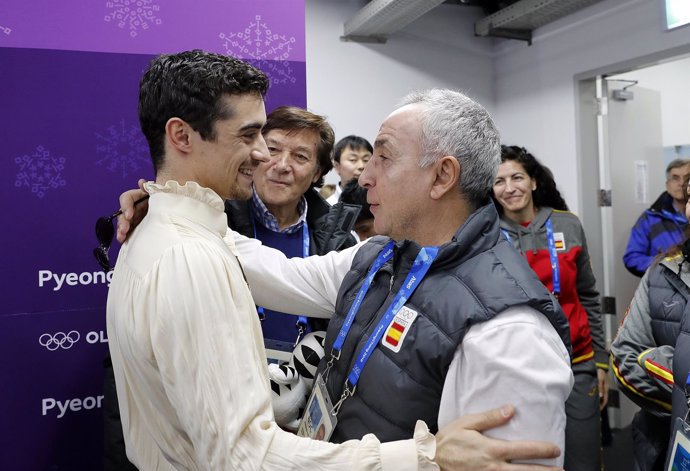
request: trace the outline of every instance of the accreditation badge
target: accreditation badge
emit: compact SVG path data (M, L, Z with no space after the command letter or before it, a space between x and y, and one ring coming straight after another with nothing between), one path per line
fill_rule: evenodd
M297 432L297 436L308 437L315 440L328 441L330 438L337 423L337 418L333 412L333 406L327 391L325 383L320 373L315 380L313 389Z
M690 427L681 417L675 419L671 445L669 448L669 452L664 469L666 471L690 471Z

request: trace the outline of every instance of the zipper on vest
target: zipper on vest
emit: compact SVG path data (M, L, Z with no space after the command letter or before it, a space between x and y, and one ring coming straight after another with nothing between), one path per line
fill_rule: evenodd
M395 274L392 274L390 279L389 286L389 293L393 291L392 290L395 280Z

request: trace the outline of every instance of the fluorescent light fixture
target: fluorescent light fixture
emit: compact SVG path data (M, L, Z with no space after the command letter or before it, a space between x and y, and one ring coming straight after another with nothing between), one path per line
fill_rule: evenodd
M670 30L690 23L690 1L686 0L665 0L666 28Z

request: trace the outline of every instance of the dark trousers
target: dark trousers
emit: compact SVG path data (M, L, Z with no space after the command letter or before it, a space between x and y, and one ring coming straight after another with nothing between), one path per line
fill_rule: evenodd
M103 361L104 373L104 395L103 404L104 426L104 454L103 471L138 471L136 467L127 459L117 396L115 380L111 359L109 353Z
M564 466L565 471L600 471L602 466L601 437L601 422L599 410L599 398L597 374L594 362L590 360L573 366L574 382L573 389L566 402L566 432Z
M633 418L632 427L632 432L634 448L634 461L635 471L663 471L666 457L668 444L670 439L670 418L661 418L651 414L643 410L639 410Z

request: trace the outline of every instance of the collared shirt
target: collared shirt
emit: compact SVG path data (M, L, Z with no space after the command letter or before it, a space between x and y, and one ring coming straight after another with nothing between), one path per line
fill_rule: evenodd
M554 443L564 450L566 417L565 404L573 385L573 378L568 351L556 331L545 317L529 306L520 306L507 309L490 320L470 327L457 349L446 376L440 402L438 421L439 428L461 416L499 407L507 403L514 405L517 412L507 425L484 432L487 436L508 440L540 440ZM260 305L270 308L278 305L285 312L299 312L312 317L329 317L334 311L339 288L350 267L359 247L365 242L339 252L330 252L322 257L296 258L288 259L280 252L262 245L260 241L236 234L235 242L255 299ZM558 458L541 462L552 466L563 466L563 452Z
M418 423L413 439L382 444L372 435L340 445L308 440L283 431L274 423L266 358L255 304L244 278L231 232L227 227L223 201L217 194L192 182L182 186L169 180L165 186L146 183L150 195L148 215L121 249L108 296L107 327L128 457L139 469L148 471L199 470L287 470L310 469L415 470L438 469L431 459L435 453L435 440L423 423Z
M268 209L258 195L254 187L250 204L252 215L258 222L268 229L278 233L292 234L302 229L303 224L306 220L308 205L305 197L301 196L298 204L298 208L299 217L297 222L281 230L277 219Z

